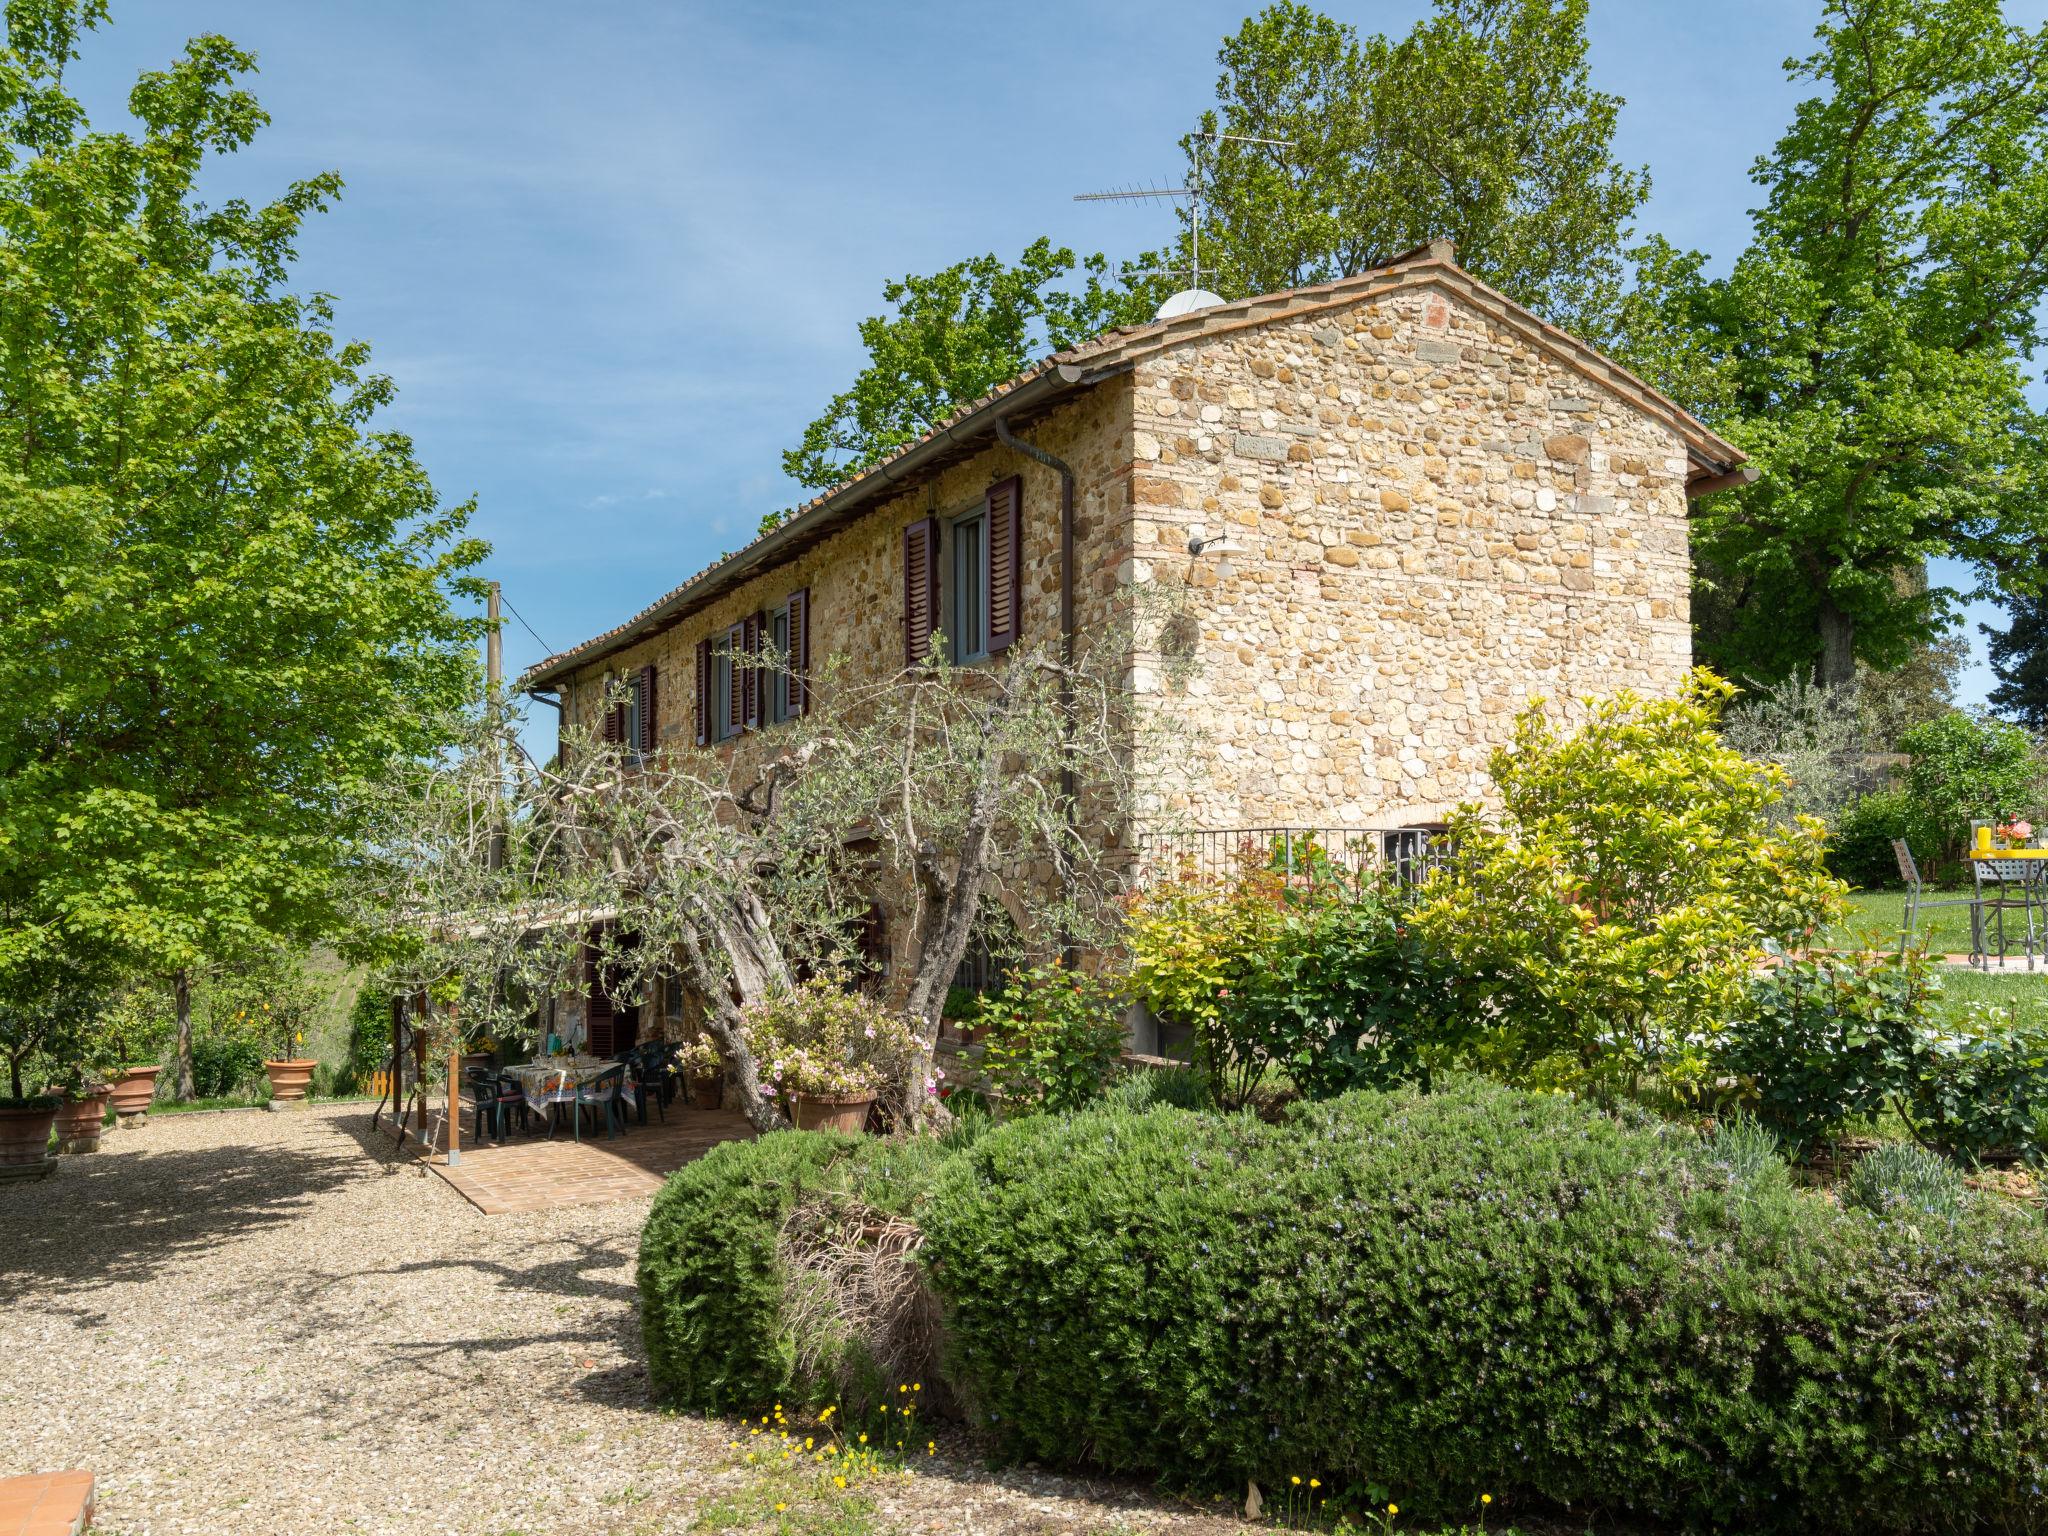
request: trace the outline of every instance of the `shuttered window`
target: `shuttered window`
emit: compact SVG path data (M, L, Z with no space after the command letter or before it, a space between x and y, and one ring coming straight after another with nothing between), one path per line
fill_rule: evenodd
M741 634L740 651L738 660L744 692L742 722L747 729L755 729L762 723L762 691L764 680L762 661L762 628L759 615L747 615L739 627Z
M956 664L980 661L1013 645L1022 632L1024 575L1021 479L1015 476L993 485L979 503L944 524L945 605L942 610L936 585L930 588L928 606L946 635L951 658ZM914 614L912 577L920 550L913 537L925 524L918 524L906 533L906 630Z
M991 488L987 496L984 540L987 553L985 620L987 632L985 650L991 654L1012 645L1021 631L1023 533L1020 477L1012 477Z
M924 518L906 528L904 536L904 657L906 666L921 663L929 653L932 635L937 630L940 592L938 562L939 525L934 518Z
M606 986L601 955L601 929L592 928L583 947L583 987L585 1006L585 1048L588 1053L601 1058L610 1056L614 1049L614 1008Z
M747 724L746 701L746 626L742 623L733 625L727 631L723 647L722 688L722 737L737 735Z
M643 756L652 754L658 741L657 714L656 668L649 663L639 668L633 683L633 694L630 700L634 727L633 742L638 752Z
M699 640L696 648L694 725L696 745L706 746L712 738L713 673L713 645L709 639Z
M809 683L811 614L808 587L791 594L786 605L789 623L788 656L789 675L787 704L790 716L808 714L810 707Z

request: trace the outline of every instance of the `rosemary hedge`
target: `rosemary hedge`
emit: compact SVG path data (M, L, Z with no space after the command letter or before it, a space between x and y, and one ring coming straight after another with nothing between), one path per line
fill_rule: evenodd
M964 1148L905 1161L883 1205L916 1212L929 1281L945 1305L949 1388L1002 1455L1156 1473L1206 1487L1314 1476L1333 1492L1386 1489L1408 1512L1459 1518L1481 1493L1709 1528L1841 1531L2048 1530L2039 1495L2048 1449L2048 1236L2038 1215L1992 1199L1967 1199L1953 1216L1892 1202L1873 1214L1793 1188L1780 1163L1734 1158L1685 1130L1473 1081L1433 1092L1357 1093L1306 1108L1277 1126L1249 1116L1117 1106L1003 1124ZM773 1237L799 1186L859 1168L840 1140L790 1134L721 1149L671 1180L650 1223L641 1276L657 1387L696 1406L751 1408L781 1395Z

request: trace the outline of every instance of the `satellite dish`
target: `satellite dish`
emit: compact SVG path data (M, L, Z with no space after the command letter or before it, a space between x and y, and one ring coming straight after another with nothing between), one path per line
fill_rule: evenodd
M1226 302L1222 297L1205 289L1191 288L1176 293L1167 299L1156 312L1155 318L1161 320L1170 319L1196 311L1221 305Z

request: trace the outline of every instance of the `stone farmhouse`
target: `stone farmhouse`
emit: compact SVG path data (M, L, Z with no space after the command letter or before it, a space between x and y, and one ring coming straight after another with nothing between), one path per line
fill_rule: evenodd
M519 687L560 704L562 720L655 752L666 743L741 744L804 706L803 689L732 663L764 643L805 669L835 651L878 671L921 658L939 634L963 661L1094 630L1132 583L1181 583L1196 655L1185 687L1162 688L1140 667L1132 677L1148 708L1181 711L1190 788L1159 812L1178 829L1371 829L1374 837L1437 824L1457 802L1487 798L1487 760L1527 701L1671 689L1690 666L1688 501L1754 477L1739 451L1633 375L1473 278L1441 240L1377 269L1325 285L1212 305L1115 332L1048 358L606 632L529 668Z

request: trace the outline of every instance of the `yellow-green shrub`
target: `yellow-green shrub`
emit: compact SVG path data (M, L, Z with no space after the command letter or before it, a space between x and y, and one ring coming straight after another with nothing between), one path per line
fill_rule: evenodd
M1465 806L1451 820L1452 860L1431 879L1413 922L1424 941L1460 968L1497 978L1490 1029L1474 1056L1485 1069L1513 1083L1692 1093L1709 1072L1708 1042L1736 1007L1766 941L1801 941L1840 911L1844 887L1824 871L1824 830L1810 818L1775 825L1769 813L1782 791L1782 771L1750 761L1720 743L1715 726L1730 685L1699 670L1673 700L1649 700L1627 692L1587 704L1585 723L1566 731L1535 705L1518 720L1512 744L1495 752L1490 768L1501 802L1498 813Z

